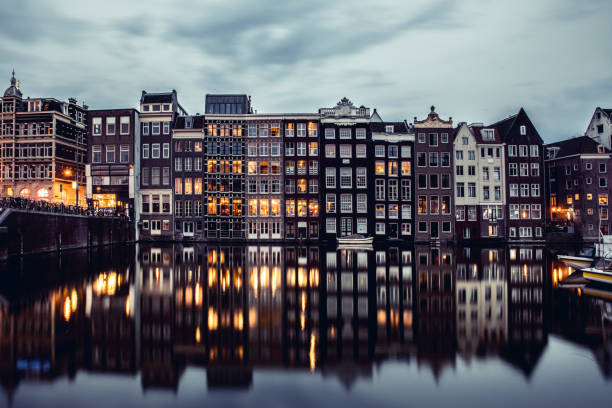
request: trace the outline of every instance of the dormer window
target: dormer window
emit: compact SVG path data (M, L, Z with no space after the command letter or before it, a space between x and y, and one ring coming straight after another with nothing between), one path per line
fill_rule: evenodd
M150 106L148 105L143 105L143 111L145 112L149 112L150 110Z
M493 141L494 139L494 130L492 129L484 129L483 132L483 140L489 141Z
M598 148L598 153L604 153L604 147L601 145L599 145Z
M521 125L520 128L520 135L526 135L526 127L525 125Z
M164 104L163 106L163 110L166 111L170 111L170 104Z
M385 127L385 133L393 133L394 131L394 126L392 125L388 125L386 126Z
M193 118L189 116L185 118L185 128L189 129L193 128Z
M152 105L152 110L156 112L162 111L161 110L161 105Z

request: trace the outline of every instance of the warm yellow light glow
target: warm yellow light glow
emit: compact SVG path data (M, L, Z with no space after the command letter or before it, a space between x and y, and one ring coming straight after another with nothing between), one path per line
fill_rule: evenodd
M272 270L271 286L272 292L272 296L274 296L280 282L280 269L278 266L274 266Z
M71 169L65 169L64 171L64 175L67 176L71 176L72 174L72 173Z
M130 315L130 296L128 295L126 299L125 309L125 313L128 318Z
M315 372L314 371L316 367L316 353L315 349L316 345L316 338L314 334L315 333L311 333L310 342L309 359L311 372Z
M234 329L241 331L243 330L243 315L241 311L237 311L234 315Z
M268 266L265 266L265 265L261 267L260 274L260 284L262 289L267 288L268 286L268 275L269 271Z
M301 296L301 311L305 311L306 309L306 294L303 290Z
M197 326L196 329L195 335L195 339L196 343L200 343L201 339L201 333L200 326Z
M254 297L257 298L258 292L258 288L259 284L258 279L258 269L257 267L253 267L250 272L250 282L254 293Z
M386 313L384 309L379 309L377 313L377 321L380 326L386 325Z
M209 307L208 314L208 326L209 330L216 330L218 326L218 316L216 312L213 308L214 307Z
M257 310L255 307L251 307L249 310L249 326L250 328L254 328L257 327L257 319L258 315L257 314Z
M304 312L300 312L300 327L301 331L304 331L305 329L306 323L305 318L305 314Z
M76 311L77 307L77 293L75 289L73 289L71 293L71 310L73 314Z
M69 321L71 316L71 302L69 297L66 297L64 303L64 317L65 321Z
M298 267L298 286L301 287L305 287L307 284L307 278L306 269L303 267Z
M197 306L201 306L202 304L203 293L203 289L198 282L197 284L196 282L195 295L195 305Z
M115 294L117 287L117 276L116 272L111 272L108 278L107 293L111 296Z
M216 284L217 276L217 272L215 267L209 267L208 270L208 286L211 287Z

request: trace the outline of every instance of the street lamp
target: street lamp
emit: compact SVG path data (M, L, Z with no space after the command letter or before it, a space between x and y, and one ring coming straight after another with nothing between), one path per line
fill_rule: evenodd
M79 176L78 172L75 172L75 181L72 182L72 187L75 188L75 202L77 207L79 206L78 197L78 188ZM72 169L68 168L64 170L64 175L68 177L72 176Z

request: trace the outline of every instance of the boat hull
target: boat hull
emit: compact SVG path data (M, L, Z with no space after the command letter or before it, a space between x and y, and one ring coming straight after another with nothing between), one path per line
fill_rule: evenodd
M612 271L606 271L601 269L595 268L586 268L582 270L584 278L590 281L598 282L608 284L612 284Z
M574 256L560 255L559 254L558 259L568 266L569 266L577 270L579 270L590 267L593 264L594 258Z

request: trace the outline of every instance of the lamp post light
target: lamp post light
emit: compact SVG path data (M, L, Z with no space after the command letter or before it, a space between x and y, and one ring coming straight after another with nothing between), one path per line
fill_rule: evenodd
M75 181L72 182L72 187L75 188L75 202L77 207L79 206L78 197L78 190L79 176L78 172L75 172ZM64 170L64 175L70 177L72 174L72 169L68 168Z

